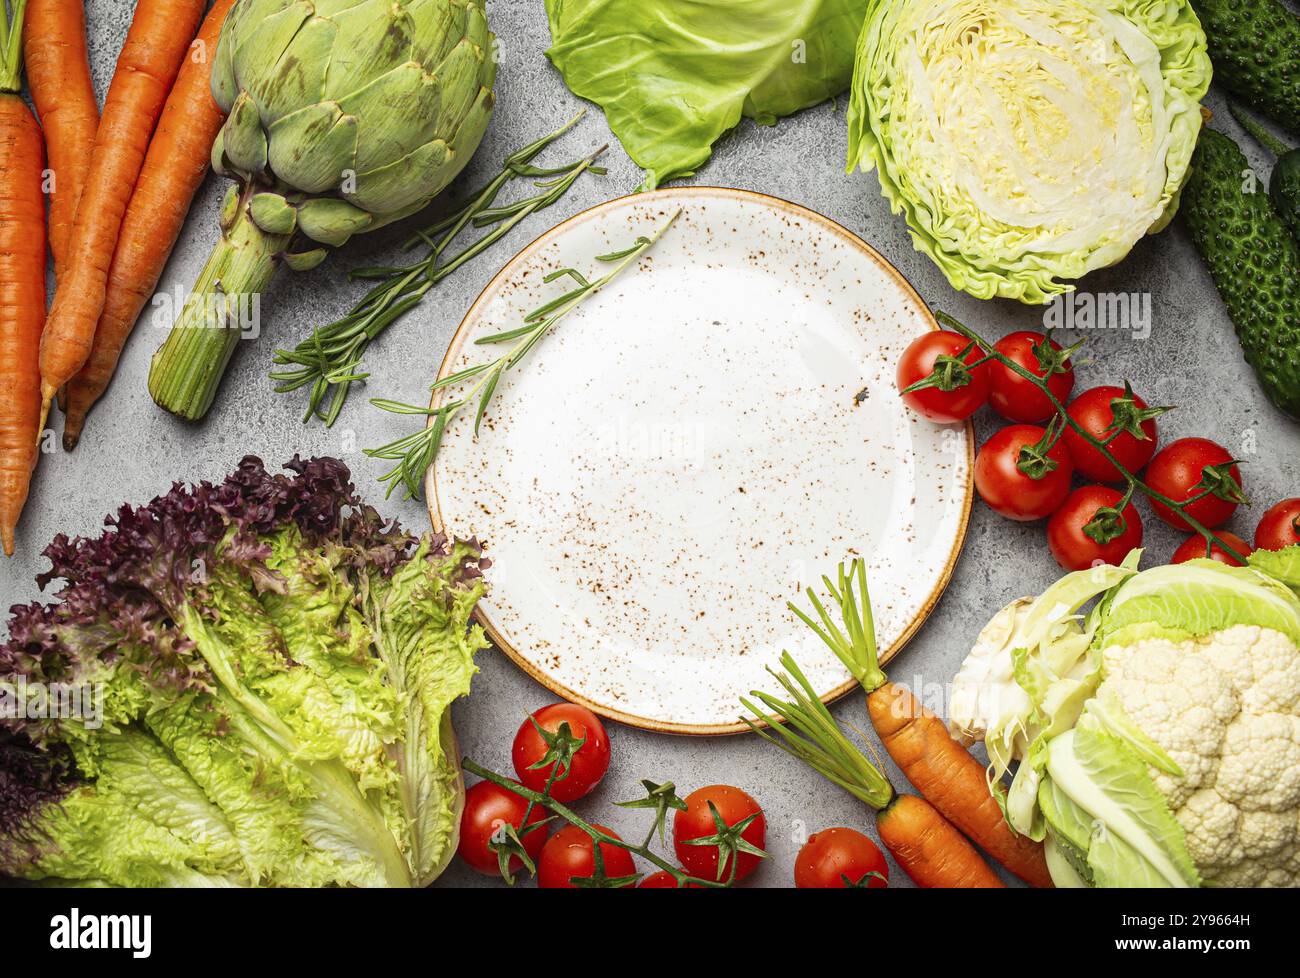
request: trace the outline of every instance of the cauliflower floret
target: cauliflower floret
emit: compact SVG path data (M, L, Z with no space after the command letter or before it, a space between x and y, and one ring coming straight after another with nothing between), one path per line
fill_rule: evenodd
M1237 807L1226 801L1210 787L1193 793L1184 805L1175 811L1176 818L1184 829L1189 855L1203 875L1209 877L1221 868L1233 865L1245 858L1246 852L1239 835L1240 813Z
M1245 857L1249 859L1275 865L1285 862L1289 857L1295 841L1297 822L1294 812L1276 812L1255 811L1242 813L1238 825L1238 831Z
M1300 651L1282 633L1255 626L1237 626L1194 640L1147 639L1130 646L1111 646L1103 650L1104 680L1099 694L1113 694L1129 719L1184 771L1179 778L1151 767L1151 775L1184 830L1188 851L1207 883L1222 886L1300 886Z
M1204 882L1212 886L1230 888L1239 888L1262 887L1268 885L1269 870L1263 864L1244 860L1233 865L1217 875L1203 875ZM1274 886L1289 886L1289 883L1275 883Z
M1266 713L1275 712L1295 714L1300 703L1300 656L1285 635L1275 631L1242 625L1203 637L1196 642L1199 652L1209 651L1215 665L1221 671L1228 674L1241 699L1242 708L1249 713Z
M1220 795L1247 811L1285 812L1300 806L1300 718L1274 713L1255 715L1246 713L1229 727L1216 787Z
M1180 766L1184 777L1176 779L1153 769L1157 785L1176 810L1198 789L1214 783L1229 722L1238 714L1241 705L1229 677L1216 668L1207 656L1195 652L1189 643L1176 643L1161 639L1141 641L1134 646L1107 648L1103 654L1105 675L1104 689L1116 696L1126 715Z

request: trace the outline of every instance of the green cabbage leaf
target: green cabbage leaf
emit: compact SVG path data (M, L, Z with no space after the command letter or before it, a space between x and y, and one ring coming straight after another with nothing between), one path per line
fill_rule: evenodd
M746 116L765 125L846 91L853 65L856 38L868 0L729 0L715 3L698 0L545 0L553 45L547 53L573 93L602 106L611 128L633 160L646 171L646 190L674 178L689 176L710 157L713 143Z
M1199 887L1199 875L1187 851L1183 831L1149 775L1144 762L1085 714L1076 727L1052 739L1047 749L1046 777L1039 788L1040 805L1051 835L1073 869L1083 879L1101 887Z
M861 32L849 106L849 169L875 170L893 212L904 214L916 248L934 259L954 287L984 299L999 296L1040 304L1074 287L1067 282L1123 259L1142 236L1162 229L1172 218L1202 123L1199 105L1212 77L1203 29L1186 0L872 0Z
M1289 637L1293 643L1300 646L1300 600L1285 584L1255 567L1231 567L1216 561L1197 559L1182 564L1154 567L1128 580L1111 598L1099 635L1100 644L1129 646L1148 638L1164 638L1175 641L1206 635L1243 624L1271 628Z
M1295 590L1300 590L1300 543L1276 551L1264 550L1256 550L1248 557L1249 565Z

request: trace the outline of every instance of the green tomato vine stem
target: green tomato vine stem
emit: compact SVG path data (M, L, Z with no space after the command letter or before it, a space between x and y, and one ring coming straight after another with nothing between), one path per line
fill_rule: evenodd
M641 844L633 844L600 830L562 803L556 801L545 793L533 790L481 766L466 757L461 763L465 770L529 801L529 813L535 805L542 807L585 833L592 840L597 876L604 876L604 863L600 845L609 845L640 857L674 877L679 887L696 886L707 888L727 888L730 881L708 880L688 875L655 852L649 845L657 826L653 827L646 841ZM737 860L733 857L731 861L733 868Z
M1111 441L1121 432L1116 432L1104 440L1098 439L1070 416L1066 407L1054 394L1045 380L997 350L974 330L943 311L936 311L935 316L939 322L977 344L982 350L991 351L973 367L993 360L1031 383L1046 396L1063 425L1067 425L1112 464L1125 480L1126 490L1120 505L1115 506L1120 515L1121 527L1127 527L1122 512L1137 491L1175 512L1198 534L1206 541L1208 555L1215 544L1224 552L1245 565L1246 556L1187 512L1187 508L1214 491L1209 488L1180 502L1153 488L1137 475L1129 471L1110 450Z

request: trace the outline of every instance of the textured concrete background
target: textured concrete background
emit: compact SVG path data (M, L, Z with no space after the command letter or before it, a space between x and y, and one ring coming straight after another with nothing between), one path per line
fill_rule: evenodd
M370 388L356 391L334 429L301 424L302 400L275 394L267 375L272 348L297 342L313 326L337 318L362 291L345 280L347 268L396 259L400 230L359 238L317 270L296 276L285 272L264 298L262 339L241 345L214 410L202 425L188 425L158 410L144 386L150 357L165 334L145 319L129 342L114 386L91 416L80 448L42 458L18 540L19 556L0 565L0 592L4 605L38 596L32 578L47 564L37 553L56 532L95 533L104 515L124 501L145 502L177 479L220 478L247 452L276 465L296 453L340 455L381 510L420 530L428 523L420 502L383 501L375 480L388 466L361 453L409 431L409 421L370 408L366 395L423 402L446 344L468 305L500 266L534 236L580 209L635 190L641 176L612 138L599 111L592 111L548 159L572 159L609 140L608 175L581 183L559 204L443 284L370 350ZM1255 514L1240 514L1229 527L1249 539L1262 508L1297 491L1300 429L1270 408L1242 360L1229 321L1180 221L1169 231L1141 243L1122 265L1090 276L1083 288L1099 292L1151 292L1154 329L1144 342L1124 332L1093 333L1078 366L1079 389L1130 378L1150 402L1182 406L1161 424L1163 437L1211 436L1248 461L1244 476ZM992 335L1040 325L1040 311L1008 302L981 302L954 292L929 260L914 252L902 223L889 214L873 176L844 176L845 126L842 111L823 104L769 129L746 122L722 140L695 182L762 191L806 205L846 225L892 260L927 300ZM753 737L689 740L610 725L615 759L608 778L581 810L630 836L643 831L644 819L611 803L639 795L638 779L673 780L684 790L725 781L750 790L768 813L770 858L752 878L753 885L791 886L794 855L806 833L839 824L875 832L869 812L840 790ZM950 587L933 617L892 668L894 678L912 683L947 683L986 618L1009 599L1044 588L1059 573L1045 546L1043 526L1009 524L977 503L964 553ZM506 153L556 127L580 107L544 56L548 36L542 0L489 0L490 17L503 47L496 116L480 152L451 194L495 171ZM483 653L472 697L454 710L463 751L480 762L508 772L510 738L524 714L554 699L496 651ZM225 181L208 179L162 282L170 290L191 285L217 235L216 214ZM134 5L117 0L87 0L94 75L102 99ZM1179 539L1163 525L1147 520L1149 555L1166 560ZM1263 158L1211 94L1210 107L1266 174ZM474 885L489 882L456 864L439 885ZM835 708L842 719L865 727L860 698L852 697ZM977 418L981 441L997 422L984 413Z

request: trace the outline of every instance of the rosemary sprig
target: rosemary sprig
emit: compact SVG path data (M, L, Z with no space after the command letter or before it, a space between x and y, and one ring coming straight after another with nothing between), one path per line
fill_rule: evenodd
M604 169L594 164L604 147L577 161L557 167L543 168L532 165L533 159L575 125L586 110L581 111L560 128L509 155L497 177L475 191L459 210L412 234L403 245L408 250L422 243L429 250L421 259L404 265L363 267L351 271L350 279L378 281L345 317L318 328L291 350L278 350L273 357L275 364L288 368L270 373L279 394L308 388L308 404L303 421L316 417L330 427L338 418L352 385L370 376L361 366L370 343L385 329L419 303L430 289L503 237L531 215L559 201L583 173L604 174ZM508 185L519 179L532 179L539 193L499 206L496 199ZM489 227L493 229L448 257L447 251L466 229Z
M1031 383L1047 397L1055 412L1044 439L1030 451L1023 451L1018 467L1032 478L1040 478L1049 471L1039 463L1067 426L1098 451L1122 476L1126 487L1121 499L1114 507L1101 508L1083 531L1102 544L1121 536L1127 527L1123 512L1135 494L1139 493L1179 514L1188 525L1205 540L1208 556L1215 545L1244 564L1247 557L1187 512L1192 503L1211 495L1237 503L1247 503L1241 486L1228 470L1240 460L1223 465L1207 467L1197 491L1184 501L1177 501L1153 488L1135 473L1129 471L1110 450L1110 445L1125 430L1145 439L1140 423L1172 409L1168 407L1136 409L1131 389L1126 382L1124 397L1112 402L1112 411L1115 421L1103 439L1098 439L1076 421L1050 389L1046 380L1001 353L974 330L942 311L936 311L936 317L940 323L959 333L983 350L992 351L979 360L962 366L967 370L965 379L957 378L955 387L969 382L969 371L989 362L998 362ZM907 388L907 392L951 382L953 378L937 369L932 375Z
M399 485L405 486L405 499L418 497L423 476L436 457L444 438L448 423L468 405L477 402L473 431L477 436L484 414L504 373L522 361L554 326L586 298L606 285L649 250L671 226L682 211L679 207L650 236L640 235L633 245L623 250L598 256L596 260L612 266L606 273L591 281L571 266L550 272L543 280L548 283L564 278L572 279L577 285L528 313L520 327L475 339L476 346L514 342L508 352L498 358L465 368L437 381L430 389L435 393L472 380L473 384L465 394L432 406L424 407L381 398L372 399L371 403L382 410L398 414L422 415L429 419L422 429L381 447L365 450L366 456L395 461L396 465L379 479L388 486L386 497Z

